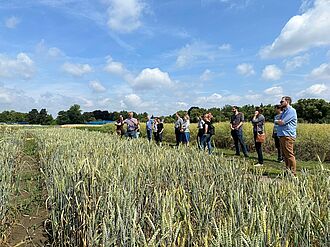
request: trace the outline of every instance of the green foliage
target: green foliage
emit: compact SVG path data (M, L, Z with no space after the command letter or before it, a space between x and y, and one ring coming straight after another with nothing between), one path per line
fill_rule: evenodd
M84 123L84 119L82 113L81 115L81 110L79 105L75 104L76 105L71 106L69 110L65 111L61 111L58 113L57 122L57 123L61 125L66 124L77 124Z
M300 121L302 121L312 123L330 123L330 103L322 99L299 99L297 103L293 104L297 112L298 117Z

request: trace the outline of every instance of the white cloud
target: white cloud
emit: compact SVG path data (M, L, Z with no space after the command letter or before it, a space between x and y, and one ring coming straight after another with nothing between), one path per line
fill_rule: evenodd
M108 9L108 25L112 30L123 33L128 33L133 31L137 29L142 26L141 18L146 7L145 3L141 0L108 0L110 5Z
M313 69L309 76L311 79L324 80L330 81L330 64L323 63L317 68Z
M283 95L283 88L279 86L275 86L270 88L269 88L265 90L264 89L264 93L266 93L268 95L280 96Z
M293 16L287 23L282 30L280 35L275 40L272 44L260 50L260 54L262 58L283 57L293 55L307 50L311 48L330 44L330 32L329 34L330 26L330 0L315 0L314 6L301 15Z
M265 80L269 80L271 81L278 80L280 79L282 75L282 71L275 65L269 65L265 67L262 73L262 78Z
M0 111L12 109L16 111L22 111L26 112L30 110L35 107L35 100L31 97L27 95L24 91L13 88L10 88L5 86L0 83Z
M203 81L207 81L211 79L213 74L209 69L206 69L200 77L201 80Z
M179 102L176 102L176 105L180 108L186 108L190 105L185 102L181 102L183 101Z
M253 65L246 63L242 63L244 64L239 64L236 68L237 72L242 75L246 76L250 76L255 74L255 72L253 66Z
M190 44L187 44L177 52L176 66L181 68L190 65L196 61L197 60L213 60L216 56L217 55L215 49L217 48L212 45L206 44L202 42L194 42Z
M174 84L171 79L168 73L162 71L158 68L147 68L143 70L140 73L131 83L134 89L141 90L148 90L158 88L169 88L173 86Z
M91 73L93 70L91 66L87 64L81 64L65 63L62 67L64 71L74 76L81 76L88 73Z
M123 75L129 72L125 69L125 68L123 64L119 62L113 61L113 59L109 56L107 60L107 63L105 67L104 68L105 71L109 73L119 75Z
M48 49L47 55L54 58L63 56L65 55L59 48L55 47L52 47Z
M99 100L98 103L100 106L107 106L111 104L112 100L109 98L106 98Z
M29 79L33 76L35 72L35 68L34 63L30 57L25 53L19 53L16 58L17 59L11 59L5 56L0 54L0 77L21 77L25 79Z
M11 29L16 28L16 26L20 23L20 19L14 16L11 17L6 19L5 21L5 25L6 27Z
M287 60L285 60L285 66L286 70L291 71L304 65L308 63L309 61L309 56L310 55L306 54L302 56L297 56Z
M330 58L330 49L326 54L327 57Z
M99 81L95 80L91 81L89 83L90 89L91 87L93 91L97 93L105 92L106 90L106 89Z
M125 96L121 102L121 106L125 108L128 108L135 109L144 105L144 104L140 96L136 94L132 93L133 94L129 94Z
M330 90L329 86L328 86L324 84L314 84L306 89L301 91L297 94L299 97L321 97L330 98Z
M219 46L219 50L224 51L230 51L231 49L231 45L229 44L223 44Z
M199 97L198 96L197 103L202 104L206 104L204 103L210 104L208 103L215 104L219 104L223 97L223 96L217 93L213 93L213 94L209 96Z

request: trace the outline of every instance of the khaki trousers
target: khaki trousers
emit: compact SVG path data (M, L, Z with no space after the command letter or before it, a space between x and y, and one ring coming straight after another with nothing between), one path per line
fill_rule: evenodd
M283 136L284 137L280 137L280 144L284 158L287 170L288 169L290 169L293 174L296 175L296 162L294 152L293 146L294 147L295 138Z

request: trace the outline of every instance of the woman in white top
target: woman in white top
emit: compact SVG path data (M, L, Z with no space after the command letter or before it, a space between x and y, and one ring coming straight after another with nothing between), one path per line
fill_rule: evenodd
M183 143L187 145L188 146L189 146L190 138L190 132L189 128L190 124L190 118L188 114L187 113L184 117L183 125L182 126L184 134Z

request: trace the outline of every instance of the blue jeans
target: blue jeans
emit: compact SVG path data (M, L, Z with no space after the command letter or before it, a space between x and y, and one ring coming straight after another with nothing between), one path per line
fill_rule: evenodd
M242 129L238 130L232 130L231 132L232 138L233 136L236 151L236 155L240 155L240 151L239 144L240 144L242 151L245 156L249 155L248 154L246 146L244 142L243 133Z
M146 131L147 133L147 137L148 141L151 141L152 137L152 129L147 129Z
M201 139L201 145L205 151L206 145L208 148L208 152L210 155L212 150L211 139L211 135L209 134L204 134Z
M127 131L125 134L125 136L129 138L133 138L136 139L137 138L136 131Z

